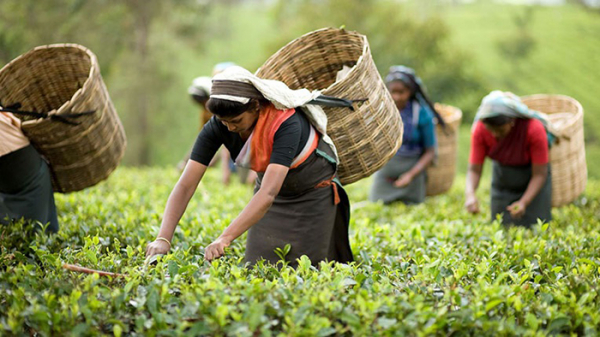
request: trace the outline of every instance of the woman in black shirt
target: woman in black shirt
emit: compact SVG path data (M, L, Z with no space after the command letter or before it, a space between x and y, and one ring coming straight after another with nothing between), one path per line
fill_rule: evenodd
M258 174L255 194L241 213L205 251L205 259L210 260L222 256L232 241L248 230L245 261L253 264L262 258L275 264L279 259L274 250L290 243L291 249L286 258L293 266L301 255L307 255L315 265L321 260L353 261L348 239L349 203L344 191L336 180L335 152L324 140L324 136L316 130L299 108L277 109L254 84L238 80L240 72L254 81L261 81L238 66L215 77L208 106L209 110L215 115L204 127L197 138L190 160L169 198L157 240L148 245L147 255L166 253L170 248L170 241L176 226L205 171L208 164L220 146L224 145L235 159L237 165L255 170ZM269 90L267 85L261 89Z

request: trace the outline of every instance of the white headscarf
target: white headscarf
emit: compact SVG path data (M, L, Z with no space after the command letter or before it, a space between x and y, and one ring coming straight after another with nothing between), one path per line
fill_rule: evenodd
M252 84L259 92L279 110L301 107L305 111L310 122L322 135L323 139L333 150L339 164L337 151L333 142L326 132L327 128L327 118L321 106L307 103L321 95L319 90L311 91L304 89L292 90L283 82L274 80L262 79L256 76L244 68L237 66L231 66L213 77L213 81L223 80L240 82ZM228 95L212 95L209 97L237 102L244 104L249 102L250 98Z
M198 77L193 80L192 84L188 89L188 93L191 95L204 96L209 97L211 89L212 84L212 80L210 77L202 76L203 77Z

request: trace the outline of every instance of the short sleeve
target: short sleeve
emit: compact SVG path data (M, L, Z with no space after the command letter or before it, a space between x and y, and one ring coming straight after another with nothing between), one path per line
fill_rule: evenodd
M200 132L197 137L190 156L190 159L204 165L208 166L210 162L220 147L223 143L223 139L219 136L220 134L217 123L220 123L213 117L206 123Z
M529 124L528 129L528 137L530 155L532 164L541 165L547 164L549 161L549 154L547 134L545 128L541 122L535 119L532 119Z
M296 113L292 116L285 121L284 121L276 132L274 136L273 148L270 160L270 164L279 164L288 167L290 167L297 152L301 138L302 130L300 121Z
M419 128L422 136L423 146L425 149L434 148L437 144L435 130L435 126L433 116L429 110L422 108L420 112Z
M471 148L470 152L469 163L475 165L480 165L484 163L486 156L488 152L488 147L485 141L485 134L486 130L482 122L477 122L471 136Z

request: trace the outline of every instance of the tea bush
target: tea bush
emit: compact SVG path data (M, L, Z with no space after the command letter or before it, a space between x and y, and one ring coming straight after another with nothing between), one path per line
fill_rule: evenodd
M356 262L349 265L322 263L317 270L306 258L301 260L297 269L260 263L250 270L242 265L245 236L235 241L225 258L209 263L203 261L203 250L239 212L251 196L251 188L236 183L224 189L212 169L194 197L175 234L172 253L160 258L156 266L144 266L144 246L156 236L166 199L179 174L172 168L121 168L106 182L82 192L56 196L61 225L59 234L52 236L32 234L20 225L0 228L0 335L142 335L147 336L206 335L254 336L287 335L319 336L340 335L534 335L559 334L597 335L600 326L599 257L600 182L590 181L586 195L574 204L553 211L554 222L535 226L531 231L518 228L505 229L496 222L490 224L487 213L472 217L462 209L464 177L460 176L449 194L428 199L424 205L409 207L399 204L388 207L365 201L370 180L366 180L348 187L353 206L350 235ZM125 274L115 278L76 273L62 269L64 263ZM483 188L480 192L484 213L489 211L486 199L490 189Z

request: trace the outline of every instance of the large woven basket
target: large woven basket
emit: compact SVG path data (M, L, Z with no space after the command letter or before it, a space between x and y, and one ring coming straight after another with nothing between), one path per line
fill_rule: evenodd
M400 115L374 63L366 37L358 33L344 30L327 28L308 33L289 43L268 59L257 72L257 76L262 78L280 80L293 89L306 88L310 90L321 90L324 95L350 99L367 99L366 101L354 104L355 111L345 108L324 107L328 120L327 133L335 143L340 161L338 175L342 184L348 184L359 180L375 172L389 160L401 145L403 128ZM336 81L337 74L345 66L352 68L343 79Z
M435 108L447 125L444 129L437 123L436 130L436 134L438 145L438 154L436 162L427 168L427 178L426 195L431 196L441 194L447 192L452 186L456 172L458 137L459 128L462 117L462 111L455 107L436 103Z
M552 146L550 152L550 158L552 174L552 206L557 207L571 203L584 191L587 181L587 170L585 154L583 119L584 112L580 103L569 96L540 94L522 97L522 101L531 109L548 114L551 122L561 135Z
M63 193L77 191L93 185L105 179L116 167L123 156L126 145L125 133L101 76L96 56L89 50L76 44L58 44L38 47L15 59L0 70L0 101L5 107L20 103L20 110L48 114L43 118L17 116L23 119L22 129L33 145L49 162L53 179L54 191ZM92 111L93 113L77 116L79 113Z

